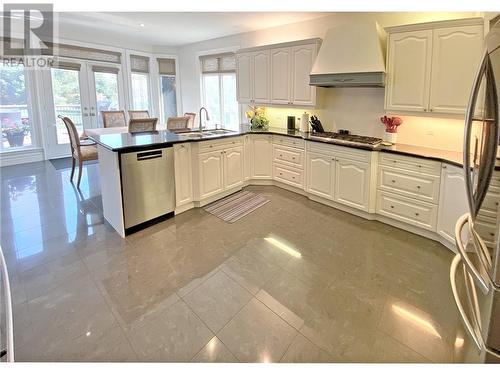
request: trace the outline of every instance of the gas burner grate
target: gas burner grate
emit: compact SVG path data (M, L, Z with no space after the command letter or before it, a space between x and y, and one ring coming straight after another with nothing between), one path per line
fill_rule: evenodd
M358 145L362 145L374 147L381 143L382 139L378 138L351 134L343 134L332 132L318 132L310 134L310 137L334 142L335 143L340 143Z

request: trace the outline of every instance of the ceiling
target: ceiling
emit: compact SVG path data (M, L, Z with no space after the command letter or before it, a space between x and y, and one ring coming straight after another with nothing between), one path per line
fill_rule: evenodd
M59 14L59 25L61 34L74 34L89 32L124 37L135 43L146 43L152 45L177 46L230 35L258 30L317 18L328 15L328 13L312 12L186 12L179 13L161 12L65 12Z

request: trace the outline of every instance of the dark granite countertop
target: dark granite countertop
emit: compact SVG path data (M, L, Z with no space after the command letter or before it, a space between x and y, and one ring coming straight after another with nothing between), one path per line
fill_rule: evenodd
M178 143L204 141L239 136L247 134L272 134L292 137L322 143L333 144L338 146L362 149L373 151L385 152L430 159L447 163L461 167L463 164L463 155L461 152L444 150L405 144L398 144L391 146L378 146L374 148L361 145L348 145L336 144L330 141L325 141L315 138L310 138L310 133L305 133L298 131L291 131L281 128L270 128L267 130L253 131L247 126L242 126L239 131L223 134L202 137L200 138L188 138L182 135L173 133L166 130L160 130L153 133L139 133L133 134L121 131L113 133L109 128L106 134L94 134L93 132L88 136L99 144L112 151L119 152L132 152L164 147ZM495 168L500 171L500 164Z

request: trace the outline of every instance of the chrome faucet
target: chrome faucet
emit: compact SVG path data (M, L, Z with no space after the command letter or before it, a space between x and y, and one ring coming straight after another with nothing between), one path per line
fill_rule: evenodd
M210 120L208 112L206 108L205 107L201 107L199 111L199 131L202 132L203 130L202 121L202 117L201 115L203 110L205 111L206 117L206 121L208 121Z

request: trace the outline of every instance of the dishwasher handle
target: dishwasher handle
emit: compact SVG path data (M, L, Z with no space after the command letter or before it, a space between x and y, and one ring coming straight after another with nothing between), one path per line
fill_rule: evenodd
M163 155L162 150L155 150L153 151L143 152L137 153L137 161L150 160L150 159L161 158Z

